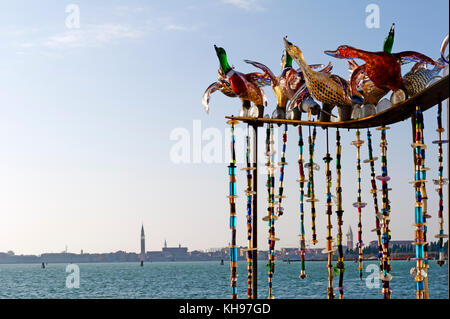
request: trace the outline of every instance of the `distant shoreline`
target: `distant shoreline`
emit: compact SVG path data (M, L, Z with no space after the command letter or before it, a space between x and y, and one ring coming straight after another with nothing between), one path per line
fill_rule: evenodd
M44 262L45 266L56 264L98 264L131 263L135 263L139 266L140 261L75 261L57 261L53 262ZM178 263L183 262L187 263L192 262L212 262L220 264L222 259L218 259L216 260L167 260L145 261L143 265L150 263ZM37 265L41 266L43 262L0 262L0 265ZM300 259L276 259L276 262L285 263L297 263L301 261ZM326 262L326 259L312 259L310 260L305 260L305 262ZM391 261L409 261L409 258L395 258ZM365 262L371 262L369 261L377 262L378 259L368 258L362 260ZM345 262L355 262L355 259L344 259ZM259 264L267 261L267 259L258 259ZM230 261L224 259L224 264ZM247 260L238 260L241 262L245 262ZM448 258L443 259L448 263ZM437 259L429 259L434 261ZM337 260L333 260L334 263Z

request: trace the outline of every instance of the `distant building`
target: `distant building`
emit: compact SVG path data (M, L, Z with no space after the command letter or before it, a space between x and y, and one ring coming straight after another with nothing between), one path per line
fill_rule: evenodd
M280 253L281 256L290 255L298 255L299 249L300 248L281 248Z
M389 241L389 248L391 248L395 245L399 246L400 247L408 247L412 245L413 241L411 240L399 240L397 241ZM369 243L370 247L374 247L374 248L378 247L378 241L376 240L374 240Z
M164 246L162 249L162 255L170 260L175 261L183 260L187 260L189 256L187 250L188 252L188 247L181 247L181 243L178 247L167 247L167 245L166 240Z
M145 235L143 226L142 224L141 231L141 247L140 256L140 260L143 261L145 260Z
M353 250L353 235L352 230L350 225L349 228L349 229L346 235L347 239L347 250Z

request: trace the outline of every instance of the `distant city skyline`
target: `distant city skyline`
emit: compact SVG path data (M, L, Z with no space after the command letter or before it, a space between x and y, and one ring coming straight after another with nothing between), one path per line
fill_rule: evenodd
M229 147L226 139L229 129L223 117L239 113L240 101L216 92L211 98L209 116L204 111L201 101L204 90L216 80L219 64L213 44L226 48L231 65L241 72L255 72L255 68L242 61L247 58L266 64L275 74L279 75L284 35L302 49L306 61L311 64L333 62L333 73L349 79L347 62L325 55L323 50L333 50L343 43L371 51L379 51L392 23L396 24L393 52L413 50L438 59L441 42L448 33L448 1L438 1L422 20L424 4L418 0L408 2L381 0L375 2L380 8L379 28L368 28L366 7L375 1L296 1L280 3L272 0L237 1L213 0L172 0L168 1L120 0L113 1L83 0L75 2L79 9L79 24L65 11L70 2L51 0L36 1L0 1L0 253L10 250L22 254L37 254L68 249L75 252L140 251L138 232L142 223L145 229L147 251L157 251L166 238L170 246L180 244L193 250L205 250L211 247L225 247L230 242L227 164ZM390 225L392 240L414 239L414 190L408 182L414 179L410 120L392 126L387 132L388 148L387 152L391 208ZM283 202L284 214L276 222L277 247L298 247L300 229L298 180L298 133L292 126L288 134ZM357 196L356 151L350 144L355 138L355 131L340 130L342 147L343 229L357 229L358 211L352 205ZM430 142L436 139L436 107L424 112L427 150L429 213L428 231L430 238L439 232L437 213L439 199L431 181L438 176L437 146ZM323 157L326 152L325 131L319 127L314 157L321 168L316 175L316 223L318 247L326 246L325 178ZM362 211L363 242L367 243L376 239L373 203L370 192L370 172L367 164L362 164L362 200L368 204ZM240 163L237 178L237 245L247 246L245 176ZM188 132L189 163L174 163L169 156L176 141L170 137L176 129ZM267 248L267 223L261 220L267 204L264 175L259 180L258 249ZM219 132L221 162L206 163L193 157L202 150L206 155L214 132ZM305 207L305 229L307 241L311 239L311 219L309 203ZM269 102L265 112L271 115L276 103L271 87L264 89ZM374 156L379 156L380 131L372 130ZM330 155L335 158L335 129L330 129ZM366 142L361 149L361 161L367 158L366 130L361 130L361 136ZM448 229L448 193L444 191L445 229ZM336 238L336 214L333 206L332 235ZM335 160L332 161L332 191L335 192ZM259 142L264 143L264 132L261 128ZM404 66L405 73L411 67L411 63ZM277 144L281 139L281 128L278 132ZM381 172L378 160L375 173ZM444 148L444 162L449 160ZM448 177L446 164L443 174Z
M142 256L151 251L145 249L146 245L145 232L143 224L141 224L140 237L140 244L139 248L136 252L138 255L140 260L142 260ZM345 247L351 250L353 249L353 233L350 225L346 235L347 241ZM173 249L182 248L187 250L185 251L189 251L189 247L182 247L180 242L179 244L174 246L169 246L165 238L160 250L164 252L164 249ZM196 249L190 251L199 251L208 252L221 250L228 249L229 243L227 246L219 247L211 247L204 249ZM115 253L123 250L115 250L113 249L109 251L99 252L87 252L81 249L79 254L92 254L99 253L103 254L108 253ZM306 245L308 249L321 249L325 247L315 246L310 244L310 240L306 240L307 245ZM65 245L65 249L59 253L76 254L76 252L72 252L69 250L67 245ZM300 249L300 244L296 247L278 247L277 250L290 249ZM5 253L13 255L25 255L20 253L9 250L1 253ZM401 240L395 242L400 242L402 243L409 242L412 240ZM38 256L44 254L54 252L42 252L41 254L37 254ZM370 244L377 243L376 239L375 241L370 241ZM133 253L133 251L124 251L128 253ZM245 246L239 246L242 247L247 247Z
M166 241L160 251L147 251L139 253L122 251L95 253L84 253L82 251L78 254L65 251L58 253L43 253L39 255L23 255L15 254L12 250L6 253L0 252L0 264L39 264L43 264L66 263L76 263L133 262L140 263L142 268L147 262L188 261L222 261L230 258L229 253L229 247L224 247L212 249L205 251L193 250L189 252L188 247L168 247ZM414 249L413 240L405 241L390 241L389 245L392 249L392 258L397 259L406 259L414 254ZM277 261L291 260L292 261L299 260L299 248L285 247L280 247L274 251ZM322 248L306 246L306 256L307 260L326 260L328 254ZM364 247L362 252L365 260L375 260L378 253L378 241L374 240ZM343 246L346 260L354 260L358 254L358 250L353 250L351 242L347 242L347 246ZM431 240L428 253L431 258L437 258L439 249L438 241L432 242ZM238 246L237 251L240 260L246 260L246 247ZM267 260L268 256L268 250L259 250L258 260ZM448 241L446 241L444 247L448 247Z

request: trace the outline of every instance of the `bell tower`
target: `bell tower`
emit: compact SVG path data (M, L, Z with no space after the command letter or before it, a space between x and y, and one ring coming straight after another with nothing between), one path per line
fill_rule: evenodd
M349 228L349 229L346 235L347 239L347 250L353 250L353 235L352 230L350 225Z
M145 235L143 226L142 224L141 231L141 245L140 258L141 266L143 266L143 263L145 259Z

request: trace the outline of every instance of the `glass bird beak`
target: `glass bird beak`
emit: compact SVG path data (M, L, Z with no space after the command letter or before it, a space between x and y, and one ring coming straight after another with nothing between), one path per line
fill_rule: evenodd
M323 52L326 53L324 54L334 57L339 58L339 57L336 50L335 51L327 50Z
M283 39L286 46L289 46L293 44L287 40L287 37L284 37Z

